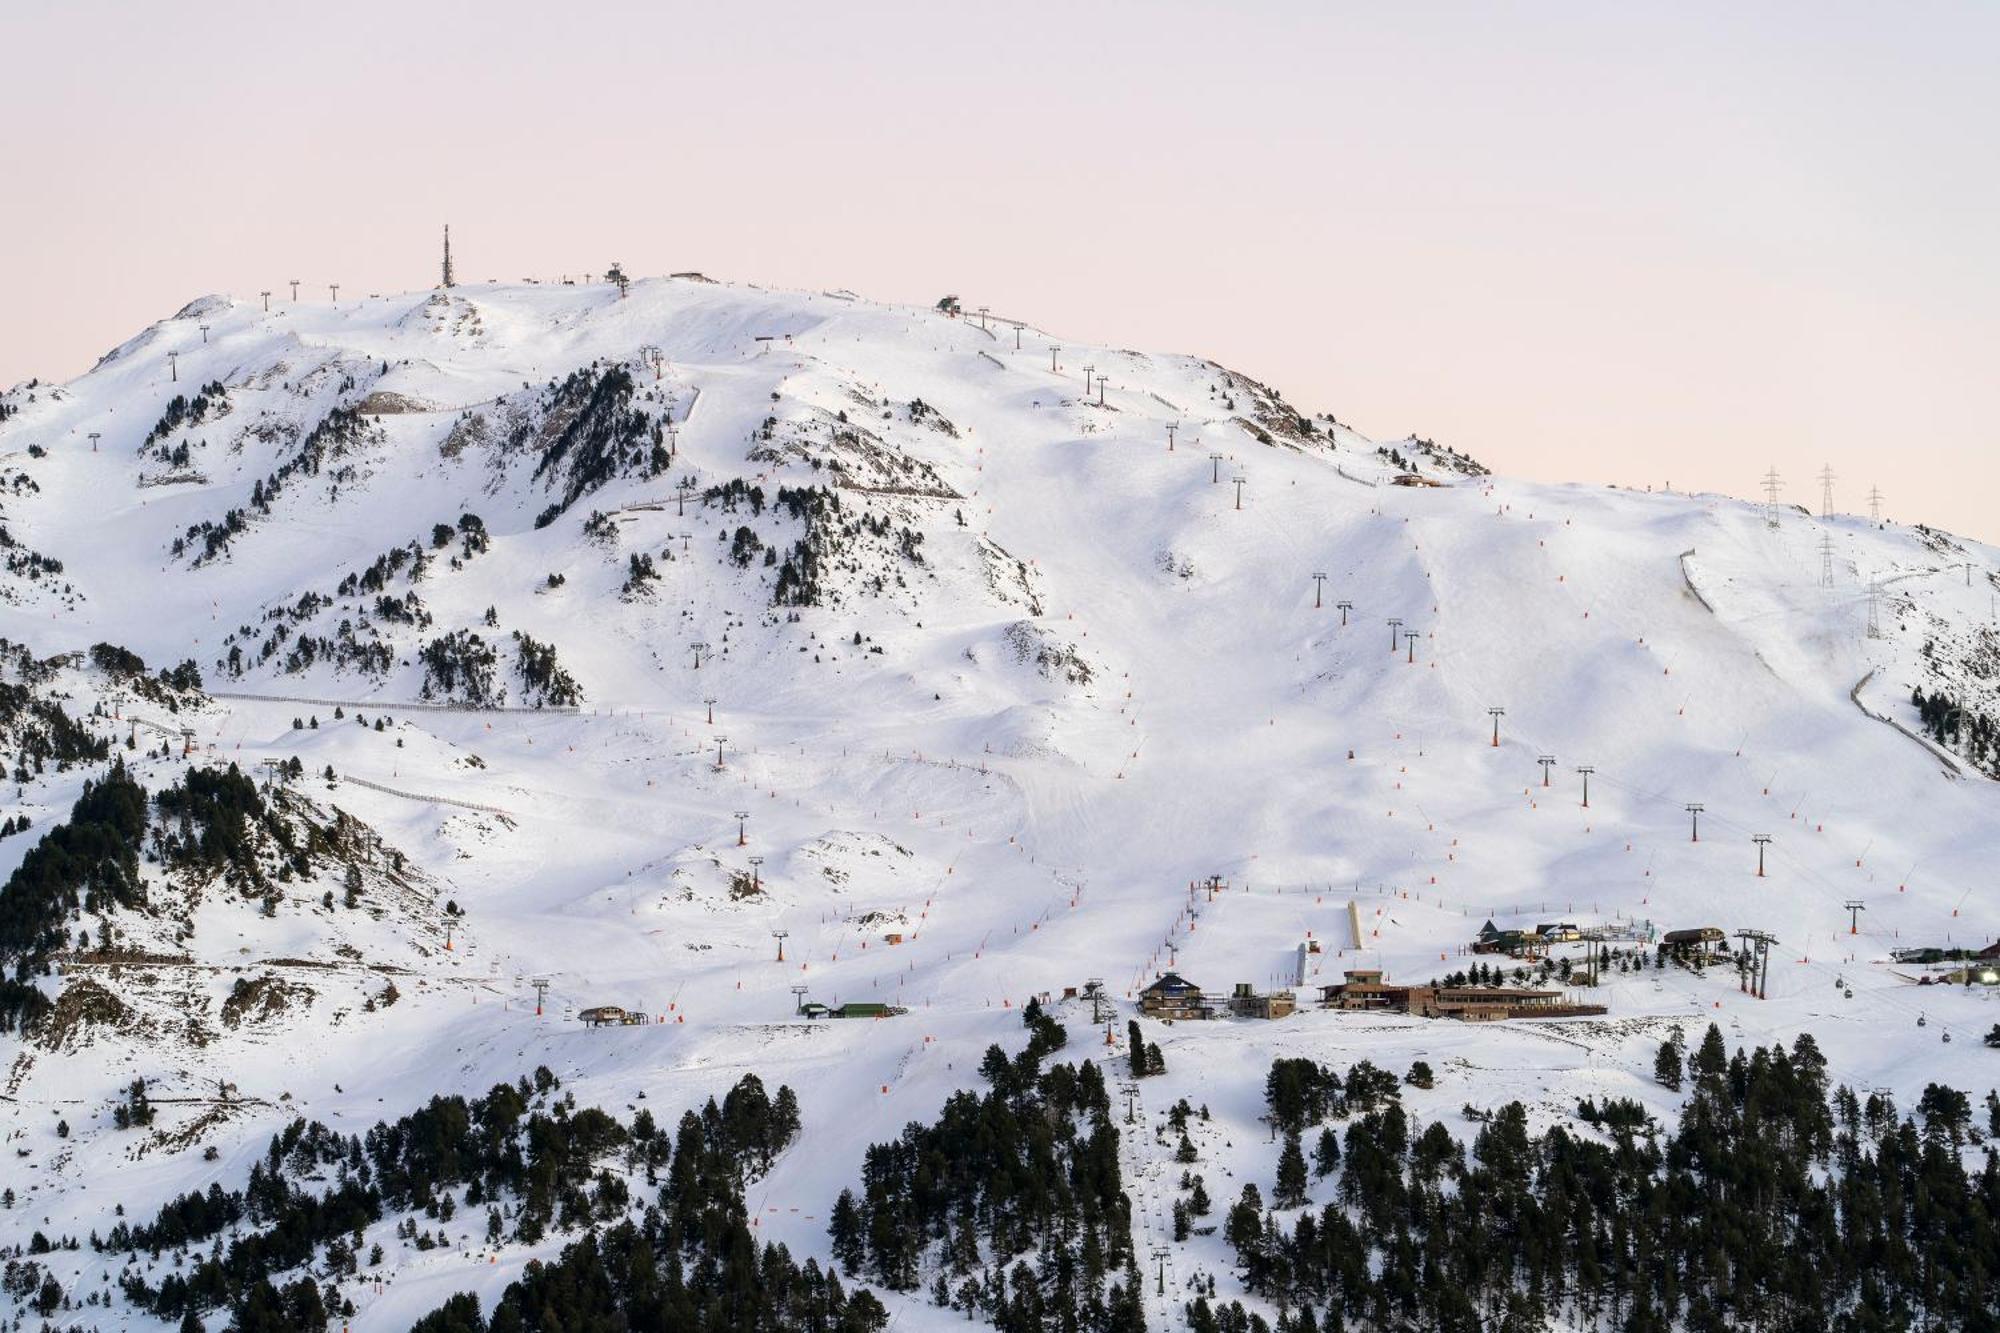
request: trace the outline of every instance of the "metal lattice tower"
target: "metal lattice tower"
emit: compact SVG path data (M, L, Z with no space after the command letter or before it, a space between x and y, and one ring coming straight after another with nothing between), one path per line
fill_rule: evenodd
M1880 588L1878 576L1870 575L1868 592L1866 636L1871 639L1882 638L1879 617L1879 596Z
M1881 503L1884 497L1877 486L1871 486L1868 498L1870 506L1871 521L1879 524L1881 520Z
M1830 518L1833 513L1833 486L1836 476L1829 464L1823 466L1818 476L1822 489L1822 518Z
M1821 559L1820 586L1830 588L1834 586L1833 550L1830 535L1822 534L1819 544Z
M441 281L441 286L448 290L456 284L450 244L449 225L445 223L443 231L443 251Z
M1766 525L1773 528L1779 527L1778 510L1778 495L1783 482L1774 465L1764 476L1762 485L1766 495Z

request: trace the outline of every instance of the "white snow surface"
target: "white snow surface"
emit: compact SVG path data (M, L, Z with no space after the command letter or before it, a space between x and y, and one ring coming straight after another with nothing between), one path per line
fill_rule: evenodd
M1717 1021L1734 1044L1817 1036L1839 1081L1913 1099L1932 1080L1982 1095L1994 1082L1986 992L1920 988L1890 948L1992 940L1996 786L1919 739L1909 691L1943 682L1990 708L1994 549L1918 529L1702 495L1543 485L1418 462L1435 486L1399 486L1374 443L1320 415L1312 436L1256 435L1258 388L1199 358L1086 347L1035 329L824 295L663 278L614 287L499 285L324 303L205 298L126 343L70 385L16 386L0 434L0 513L21 546L62 561L60 576L6 576L0 634L47 658L108 640L160 667L193 658L215 697L190 719L195 751L136 765L153 790L186 765L300 757L299 796L359 818L409 858L416 887L366 913L320 906L329 883L295 884L275 918L213 892L181 942L135 912L111 919L123 939L186 962L64 971L49 992L94 975L152 1021L77 1030L56 1048L5 1037L6 1234L83 1235L211 1181L237 1187L275 1129L300 1115L355 1133L446 1091L473 1094L546 1063L582 1101L672 1118L750 1072L800 1093L805 1133L750 1195L762 1234L824 1259L826 1211L864 1152L968 1085L989 1042L1018 1047L1025 1001L1102 977L1121 1006L1111 1049L1080 1003L1060 1005L1075 1056L1122 1061L1130 1002L1168 963L1209 990L1288 985L1298 945L1314 939L1301 1012L1282 1021L1147 1026L1171 1070L1141 1087L1153 1121L1180 1095L1212 1109L1202 1168L1219 1210L1276 1162L1256 1119L1274 1054L1437 1069L1437 1089L1407 1095L1424 1120L1517 1098L1552 1116L1587 1094L1674 1103L1649 1077L1661 1037ZM1446 973L1488 916L1503 928L1553 920L1763 929L1777 935L1767 1001L1741 995L1732 971L1609 974L1609 1019L1469 1026L1319 1012L1314 988L1361 964L1413 981ZM503 436L549 383L590 364L626 367L678 450L667 472L628 471L537 528L554 494ZM329 597L311 632L369 616L374 596L336 597L340 580L467 512L483 519L491 549L389 578L433 617L423 629L373 618L389 670L221 663L309 590ZM854 541L824 574L828 606L773 607L774 565L728 557L739 526L784 557L804 529L791 515L675 498L677 485L831 486L841 412L880 447L841 471L843 510L923 535L913 560L891 539ZM512 669L511 632L551 644L584 693L576 711L420 708L422 642L464 628L496 644L509 705L533 702ZM492 1299L542 1247L489 1249L463 1211L464 1249L417 1254L379 1227L390 1260L357 1297L356 1330L399 1328L458 1288ZM332 407L358 405L374 429L200 564L172 541L249 499ZM1146 1130L1127 1135L1147 1247L1163 1230L1177 1168ZM314 996L267 1022L212 1022L234 981L268 974L310 985ZM0 875L69 809L83 772L7 791L35 832L0 841ZM165 464L143 445L170 398L222 382L228 412L168 434L191 458ZM795 986L813 1000L899 1003L895 1019L810 1023L792 1017ZM112 1128L111 1105L132 1078L146 1077L161 1114L149 1134ZM82 1251L51 1256L74 1292L99 1288L123 1259ZM1170 1282L1229 1269L1219 1237L1176 1248ZM586 1030L571 1015L598 1003L654 1014L649 1026ZM75 714L110 696L81 665L64 676ZM891 1300L907 1328L963 1322L918 1301ZM658 580L622 596L634 552L657 560ZM1880 638L1866 635L1868 578L1881 578ZM754 855L761 894L730 895ZM1347 903L1358 900L1366 939L1350 947ZM1760 880L1752 833L1774 835ZM388 975L402 998L367 1011Z

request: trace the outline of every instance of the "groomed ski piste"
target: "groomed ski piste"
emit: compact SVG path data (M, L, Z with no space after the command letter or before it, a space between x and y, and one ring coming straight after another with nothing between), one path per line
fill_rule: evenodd
M235 1188L276 1131L300 1116L355 1134L443 1092L477 1093L546 1064L583 1103L674 1118L750 1072L799 1092L804 1134L747 1196L760 1235L826 1261L828 1210L866 1151L978 1081L985 1048L1019 1045L1022 1005L1046 995L1081 1057L1121 1079L1138 992L1169 967L1210 991L1291 989L1306 944L1299 1013L1277 1021L1144 1022L1169 1071L1143 1081L1124 1149L1153 1327L1172 1328L1196 1275L1230 1275L1220 1235L1169 1246L1163 1297L1151 1279L1179 1169L1155 1127L1175 1099L1209 1108L1200 1169L1223 1207L1246 1178L1270 1188L1263 1077L1275 1055L1436 1070L1436 1088L1404 1090L1412 1115L1466 1132L1462 1109L1520 1100L1553 1117L1585 1097L1633 1096L1664 1115L1681 1099L1651 1079L1659 1042L1718 1023L1733 1047L1814 1034L1836 1081L1913 1101L1934 1080L1980 1095L1996 1083L1986 989L1926 985L1891 950L1994 940L1995 784L1922 733L1913 688L1995 711L1994 549L1913 526L1724 497L1517 481L1411 439L1377 442L1201 358L1088 347L1017 321L681 278L613 285L486 285L328 303L207 298L144 331L72 383L15 387L0 432L0 512L15 543L62 566L6 576L0 635L43 659L70 654L56 687L152 791L190 767L300 760L291 796L359 821L407 860L344 910L338 877L288 885L276 912L217 888L172 914L110 913L123 958L79 952L41 982L51 998L88 981L117 998L4 1046L10 1234L81 1235L215 1181ZM1610 972L1586 994L1607 1017L1475 1024L1319 1010L1317 989L1359 966L1418 983L1470 966L1473 934L1484 922L1769 932L1768 998L1743 993L1734 967ZM352 1328L396 1330L463 1289L485 1303L569 1237L491 1246L468 1218L455 1248L414 1252L383 1221ZM550 388L580 370L629 374L643 457L583 471ZM98 642L201 670L205 696L168 717L88 658ZM10 783L5 809L34 831L0 841L4 875L101 765ZM476 708L426 663L424 645L464 629L497 650ZM807 596L773 600L812 523L777 497L815 487L838 497L844 536L823 520ZM85 1248L49 1257L69 1293L104 1289L125 1260ZM260 508L254 497L338 407L354 419ZM551 648L577 699L529 682L516 632ZM907 1011L881 1020L806 1020L798 1003L884 1002ZM159 1115L148 1131L116 1129L111 1108L142 1077ZM284 999L258 1014L219 1018L233 986L267 977ZM904 1329L964 1322L914 1295L880 1293ZM294 656L300 637L343 642L342 619L374 663ZM172 399L214 383L221 406L153 435ZM1067 989L1097 978L1117 1005L1109 1033ZM645 1024L587 1028L575 1014L605 1004L647 1015ZM413 541L432 558L348 585ZM149 1326L120 1305L88 1311L100 1327Z

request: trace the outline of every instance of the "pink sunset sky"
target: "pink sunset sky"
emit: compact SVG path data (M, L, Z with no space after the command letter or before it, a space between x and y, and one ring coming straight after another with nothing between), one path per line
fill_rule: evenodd
M462 279L698 269L719 278L929 303L947 291L1074 338L1212 356L1372 435L1423 434L1528 477L1754 493L1767 466L1787 477L1786 498L1816 505L1821 465L1836 469L1838 507L1861 512L1873 483L1888 515L2000 540L2000 465L2000 6L1988 4L875 4L184 3L10 2L0 9L0 112L8 187L0 207L0 383L79 375L106 349L205 291L384 292L433 284L440 224L451 222Z

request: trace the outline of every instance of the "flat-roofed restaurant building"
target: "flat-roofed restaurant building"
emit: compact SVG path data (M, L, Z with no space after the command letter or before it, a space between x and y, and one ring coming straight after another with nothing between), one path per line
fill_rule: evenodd
M1570 1002L1563 992L1514 987L1388 984L1381 969L1349 969L1346 982L1321 987L1321 1007L1340 1010L1402 1012L1424 1017L1479 1021L1526 1017L1574 1017L1603 1015L1609 1011L1603 1006Z

